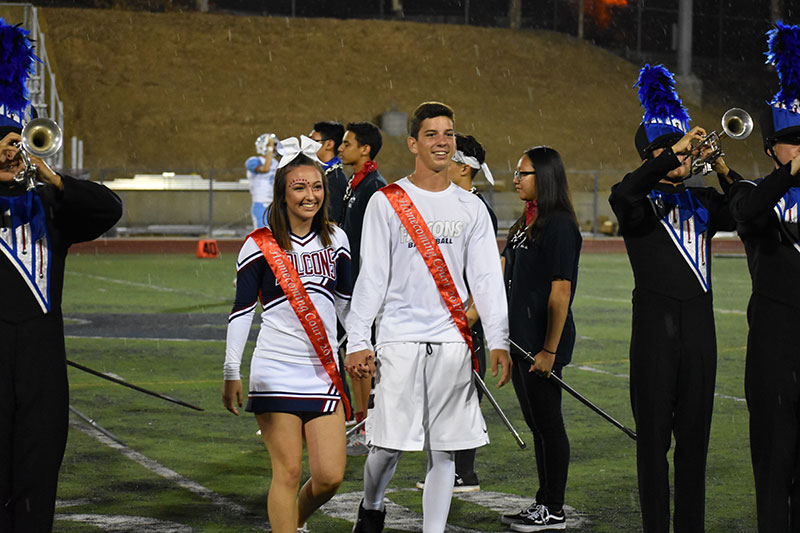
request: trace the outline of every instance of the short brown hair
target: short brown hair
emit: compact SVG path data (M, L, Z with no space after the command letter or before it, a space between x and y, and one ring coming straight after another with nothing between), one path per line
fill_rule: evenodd
M408 133L410 137L417 138L422 123L425 119L443 116L447 117L454 121L454 112L452 108L445 104L438 102L431 101L420 104L414 111L408 121Z

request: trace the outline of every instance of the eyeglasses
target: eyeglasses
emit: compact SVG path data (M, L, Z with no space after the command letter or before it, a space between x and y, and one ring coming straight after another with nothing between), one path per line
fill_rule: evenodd
M513 174L513 180L515 181L520 180L524 177L530 175L534 175L537 173L534 171L523 171L516 170Z

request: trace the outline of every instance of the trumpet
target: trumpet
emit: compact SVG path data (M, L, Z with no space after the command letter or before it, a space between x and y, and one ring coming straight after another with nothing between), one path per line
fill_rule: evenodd
M753 129L753 120L748 112L740 108L732 108L725 112L721 120L722 134L713 131L703 138L693 151L691 170L692 175L702 172L703 176L711 172L713 162L725 155L720 143L721 139L726 136L732 139L743 140L751 134ZM707 155L701 156L702 152L710 150Z
M23 164L23 169L14 176L14 181L26 184L26 189L31 190L35 188L38 171L37 165L31 161L31 156L45 158L53 156L61 149L63 142L63 136L62 131L58 124L50 119L42 117L31 120L26 124L21 133L21 141L18 146L19 150L19 156Z

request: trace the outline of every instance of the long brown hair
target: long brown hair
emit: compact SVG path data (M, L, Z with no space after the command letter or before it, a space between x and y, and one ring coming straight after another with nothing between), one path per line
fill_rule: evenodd
M329 190L327 178L320 165L308 156L301 154L285 166L277 170L274 181L273 201L269 209L268 220L269 226L279 246L285 250L291 250L290 228L286 198L287 175L294 169L301 166L310 166L316 169L321 176L324 190L324 198L321 206L313 219L311 228L319 237L324 246L331 246L332 225L328 217Z

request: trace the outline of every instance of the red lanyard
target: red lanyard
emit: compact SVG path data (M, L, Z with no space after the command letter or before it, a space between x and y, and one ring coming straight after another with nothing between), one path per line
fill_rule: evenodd
M350 407L347 397L344 393L342 379L337 367L335 356L328 340L327 333L323 322L306 291L300 277L286 253L277 243L271 231L267 228L261 228L249 234L261 250L267 262L293 310L300 321L319 359L336 388L341 398L345 408L346 418L350 418Z
M474 370L478 371L478 362L474 352L472 336L460 296L441 251L427 224L405 190L394 182L380 189L385 195L392 206L426 264L445 303L457 327L471 351Z

